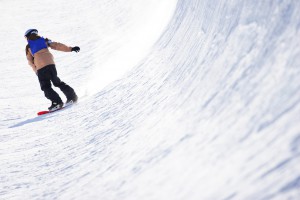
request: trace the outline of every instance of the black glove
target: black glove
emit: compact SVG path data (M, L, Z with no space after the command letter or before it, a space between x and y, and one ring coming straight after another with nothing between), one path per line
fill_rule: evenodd
M71 51L75 51L76 53L80 51L80 48L77 46L73 47L72 47Z

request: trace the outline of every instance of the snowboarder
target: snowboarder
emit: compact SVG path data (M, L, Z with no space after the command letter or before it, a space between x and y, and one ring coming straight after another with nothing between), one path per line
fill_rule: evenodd
M73 88L61 81L57 74L57 73L53 56L48 49L49 47L52 49L65 52L79 52L80 50L79 46L71 47L64 44L58 42L54 42L47 38L42 37L38 35L38 29L30 29L25 32L25 37L28 43L26 46L26 56L29 64L37 75L40 85L41 89L44 93L46 98L52 102L51 106L49 107L49 111L53 111L62 108L64 104L58 93L53 90L51 86L51 81L55 87L59 87L62 92L63 92L67 99L66 104L73 103L77 102L78 98Z

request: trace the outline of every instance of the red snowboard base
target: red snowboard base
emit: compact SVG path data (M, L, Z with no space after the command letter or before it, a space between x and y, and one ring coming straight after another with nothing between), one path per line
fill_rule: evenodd
M61 108L53 111L46 110L48 111L44 110L46 111L39 111L37 114L38 116L47 114L62 110L63 109L72 105L73 105L73 103L71 104L65 105Z

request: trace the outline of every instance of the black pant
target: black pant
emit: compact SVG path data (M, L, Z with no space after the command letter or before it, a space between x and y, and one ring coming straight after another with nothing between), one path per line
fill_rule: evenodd
M55 87L59 87L60 89L65 95L67 99L73 99L76 95L74 90L68 85L60 80L57 74L56 68L54 64L52 64L44 67L38 70L37 73L41 88L42 91L44 91L45 97L53 102L59 103L63 103L57 92L54 91L51 86L51 81Z

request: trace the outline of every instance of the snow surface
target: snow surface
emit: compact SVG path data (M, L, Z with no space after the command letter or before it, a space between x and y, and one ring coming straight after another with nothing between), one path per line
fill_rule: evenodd
M1 59L0 97L0 199L53 199L158 200L256 200L269 199L276 200L300 200L300 1L296 0L229 0L149 0L145 1L133 0L88 0L84 1L32 0L0 0L0 13ZM35 113L51 105L40 90L37 78L27 64L24 53L26 42L22 34L29 28L38 28L41 35L72 46L79 45L82 51L78 54L52 51L55 56L59 77L76 89L80 97L78 105L52 114L37 117Z

